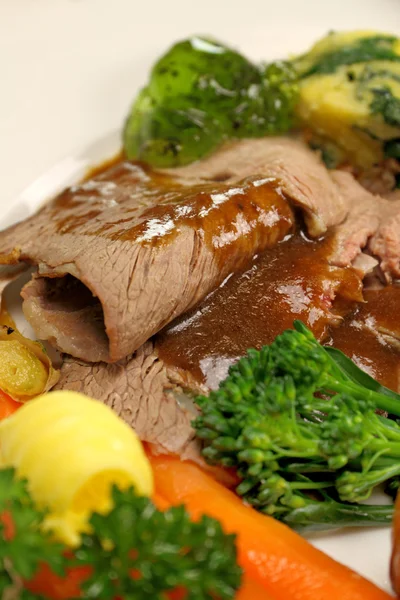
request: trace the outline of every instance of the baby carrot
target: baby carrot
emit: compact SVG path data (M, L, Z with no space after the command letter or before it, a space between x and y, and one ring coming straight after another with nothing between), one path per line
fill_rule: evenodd
M275 600L357 600L388 600L391 596L348 568L335 561L311 545L307 541L283 524L270 517L257 513L254 509L247 506L232 492L221 485L196 465L168 456L152 456L148 454L153 468L156 492L172 504L184 504L194 519L199 518L203 514L207 514L219 520L227 532L237 534L238 553L239 561L247 576L259 584Z
M19 408L24 405L23 404L14 400L7 394L0 389L0 420L4 419L12 414Z

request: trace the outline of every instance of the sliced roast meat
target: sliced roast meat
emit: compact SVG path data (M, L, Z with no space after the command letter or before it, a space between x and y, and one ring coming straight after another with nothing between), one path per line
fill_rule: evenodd
M391 201L400 201L400 189L398 188L384 195L385 198Z
M329 259L333 246L330 238L323 243L310 241L302 234L298 233L253 260L250 268L229 278L220 288L203 300L196 309L177 319L138 350L133 356L114 364L91 364L72 358L65 358L57 388L80 391L109 405L136 430L141 439L153 444L159 452L177 453L187 458L199 460L198 448L191 425L195 412L190 396L194 394L207 393L227 375L228 367L246 353L248 348L261 346L272 341L274 337L293 324L294 318L299 318L308 324L319 338L324 337L328 325L339 320L334 301L336 295L350 304L362 299L360 281L353 269L330 266Z
M61 371L61 377L55 389L66 389L81 392L101 401L108 405L135 430L142 440L153 444L160 453L176 453L185 458L199 458L198 447L190 421L196 416L195 407L188 402L185 406L185 393L181 385L197 394L207 391L189 377L185 380L178 371L166 367L158 357L151 342L146 342L134 355L114 364L92 364L68 357L64 361Z
M227 374L229 366L245 354L248 348L258 348L273 341L276 336L292 326L295 319L300 319L310 327L319 339L323 339L330 324L339 322L342 313L352 309L353 304L362 300L362 287L360 278L354 269L337 267L330 264L330 257L335 248L334 239L328 237L323 241L313 242L300 232L256 258L247 271L234 275L197 307L174 321L155 337L155 344L159 355L165 363L188 372L211 388L216 388Z
M75 355L87 354L94 362L103 360L105 356L104 350L108 345L108 341L104 327L104 318L101 304L79 280L69 275L56 278L34 277L30 283L23 288L22 293L24 300L24 312L33 328L39 334L40 338L48 341L68 354Z
M187 182L212 181L224 180L230 182L258 173L271 180L279 182L283 193L304 211L306 223L311 236L316 237L326 232L328 228L342 222L348 211L347 201L334 186L327 170L323 168L318 156L297 140L283 138L265 138L234 143L214 153L200 163L195 163L186 167L169 170L174 176Z
M61 350L88 361L116 362L132 353L161 328L200 301L230 274L244 268L254 255L274 245L286 235L293 225L293 214L287 199L304 210L311 234L318 235L343 219L346 213L345 201L319 159L302 143L292 140L270 138L238 142L219 152L213 157L170 173L150 171L139 164L124 162L118 163L88 181L68 189L29 219L0 233L0 262L17 260L38 266L38 273L23 291L25 314L40 338L49 340ZM86 304L77 303L75 291L85 287L90 291L85 294Z
M400 278L400 199L395 200L387 200L381 215L381 221L378 229L369 242L369 250L379 259L381 269L385 276L387 281Z
M393 192L383 197L372 194L361 186L350 174L342 171L332 172L332 177L340 189L342 195L349 207L349 211L345 220L334 228L337 245L337 250L333 257L333 264L340 266L353 265L364 275L370 274L379 263L379 273L383 274L387 282L400 277L400 198L398 192Z
M353 264L362 251L366 246L370 237L375 234L379 227L381 214L386 202L378 196L373 195L362 187L351 174L341 171L336 171L331 175L339 187L343 197L347 199L347 203L349 207L349 211L345 220L335 228L335 235L337 248L331 260L333 264L343 267Z
M377 266L379 265L379 261L371 255L364 252L360 252L356 257L352 263L351 263L353 267L359 274L364 281L364 286L366 286L368 282L368 278L372 278L376 279L375 271Z

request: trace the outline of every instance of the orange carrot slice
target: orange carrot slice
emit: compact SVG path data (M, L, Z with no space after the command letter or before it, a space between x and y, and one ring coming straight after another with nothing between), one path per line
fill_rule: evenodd
M247 577L256 582L276 600L388 600L391 596L348 568L335 561L311 545L307 541L283 524L248 507L232 492L221 485L197 466L170 456L152 456L148 454L154 471L156 493L172 504L184 504L193 518L197 519L203 514L207 514L219 520L227 532L237 534L237 541L239 562L244 569Z
M23 404L14 400L7 394L0 389L0 420L4 419L11 415L19 408L24 405Z

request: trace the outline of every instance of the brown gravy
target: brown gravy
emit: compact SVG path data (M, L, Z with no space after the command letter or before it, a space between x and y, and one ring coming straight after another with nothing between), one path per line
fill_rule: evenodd
M384 385L396 391L400 391L400 351L393 343L400 339L400 286L389 286L381 290L365 290L364 295L366 303L358 305L354 312L346 317L341 327L331 329L329 344L341 350L348 356L361 368ZM388 331L393 335L392 340L388 336Z
M295 234L255 257L247 270L230 276L196 308L168 325L155 339L160 357L167 363L190 372L198 380L215 388L226 375L228 367L252 347L258 348L270 342L285 329L291 327L294 319L301 319L311 328L317 337L342 350L362 368L386 386L400 391L400 347L393 345L393 338L400 340L400 287L389 286L381 290L368 290L364 292L365 303L361 302L361 284L353 270L330 267L328 263L330 248L329 239L313 242L300 234ZM144 222L149 217L159 224L154 241L161 243L172 234L164 223L173 222L173 232L189 223L201 230L207 229L207 219L216 221L218 235L215 229L209 243L224 248L219 257L222 265L229 252L229 240L237 231L231 218L231 211L237 211L243 192L250 195L249 212L243 215L247 222L269 220L275 215L281 224L280 239L290 231L292 215L285 200L273 186L265 185L258 187L256 178L239 184L236 195L227 194L229 187L218 181L194 187L183 212L182 205L183 189L165 175L156 174L140 163L128 163L120 155L89 173L80 187L81 197L76 206L66 194L60 195L55 204L55 210L68 204L73 214L59 224L60 229L67 232L80 226L104 210L103 193L109 179L122 184L137 179L137 194L141 199L140 211ZM112 227L95 231L98 236L121 237L120 221ZM128 226L123 235L128 238L147 234L139 225L132 230ZM160 197L160 188L164 189L164 196L158 206L150 208L154 195ZM86 189L85 182L95 176L99 188ZM331 309L335 315L344 316L344 321L334 322ZM213 202L213 194L219 194L223 205ZM130 211L124 218L129 223L135 215ZM330 299L336 294L333 310ZM199 212L207 217L199 221ZM259 202L262 195L265 199L265 205ZM251 235L259 234L256 227ZM388 340L388 332L395 335Z
M345 305L351 300L361 300L360 281L353 269L343 269L330 266L327 261L331 251L330 239L313 243L303 235L298 233L256 257L248 270L227 279L218 290L211 294L195 309L179 318L157 335L156 344L160 356L165 362L189 371L198 379L213 388L226 376L228 367L252 347L258 348L269 343L285 329L292 327L294 319L301 319L310 327L318 338L323 338L332 319L331 300L334 294L338 294Z
M233 247L238 269L246 265L255 247L263 250L280 239L293 227L293 212L277 182L268 181L258 176L250 177L234 183L227 183L216 181L204 181L187 185L165 173L153 170L143 163L116 159L91 172L92 178L66 190L44 208L49 214L49 219L54 225L58 234L82 233L86 236L104 237L116 241L139 241L142 245L156 246L167 244L186 227L194 229L211 250L220 267L232 258Z

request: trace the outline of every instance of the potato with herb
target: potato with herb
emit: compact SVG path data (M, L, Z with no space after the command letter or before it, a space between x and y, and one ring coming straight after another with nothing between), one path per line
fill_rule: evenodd
M400 158L395 142L400 136L400 40L394 36L365 31L331 33L320 41L306 54L294 60L293 65L299 74L299 101L296 108L296 113L302 127L308 127L323 148L325 140L328 144L335 143L338 148L338 159L346 160L358 167L367 168L379 163L386 157Z

